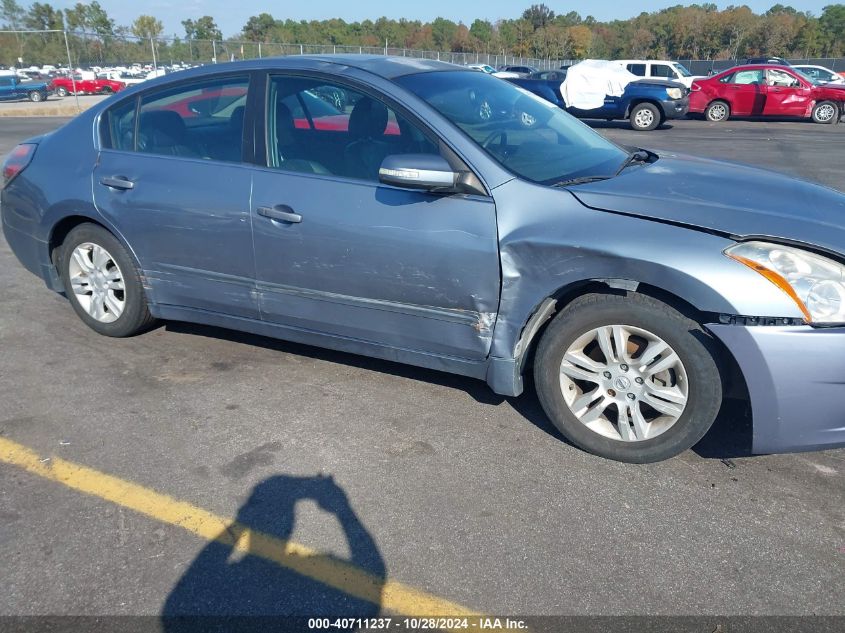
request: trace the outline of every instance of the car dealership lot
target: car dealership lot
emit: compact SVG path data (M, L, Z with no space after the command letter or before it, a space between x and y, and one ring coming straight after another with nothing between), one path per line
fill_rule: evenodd
M0 309L0 440L0 487L0 614L161 614L193 594L195 603L232 604L255 611L292 608L306 600L336 605L333 614L346 614L342 581L333 596L321 596L278 563L261 563L209 545L167 499L152 499L145 517L131 509L133 495L114 496L114 481L90 474L85 495L49 469L62 458L169 496L275 536L358 561L363 570L481 612L503 614L845 614L845 451L745 457L746 412L733 402L700 447L666 463L638 466L603 461L565 444L544 417L531 390L517 400L497 397L480 381L200 326L168 324L130 340L103 339L83 326L66 302L21 268L0 237L5 294ZM652 133L633 133L622 124L596 122L597 129L620 143L755 163L842 189L841 149L845 127L805 123L676 121ZM18 142L62 123L60 119L4 119L0 125L0 154ZM28 471L5 458L20 445L38 453ZM411 607L411 601L391 601L385 591L384 604ZM333 481L293 479L331 474ZM353 512L341 511L346 497Z

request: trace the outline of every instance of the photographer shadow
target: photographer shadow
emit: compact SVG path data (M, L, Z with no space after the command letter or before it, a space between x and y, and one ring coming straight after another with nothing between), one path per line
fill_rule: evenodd
M169 594L161 614L162 629L168 633L274 631L305 629L305 618L320 617L365 618L379 615L386 568L375 542L352 508L345 493L331 477L302 477L276 475L258 484L231 524L202 550ZM294 530L296 503L312 499L320 508L336 517L342 529L350 554L348 561L317 553L289 541Z

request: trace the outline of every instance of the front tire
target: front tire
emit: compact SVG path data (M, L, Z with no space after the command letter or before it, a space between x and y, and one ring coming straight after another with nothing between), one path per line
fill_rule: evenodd
M662 114L657 106L649 103L639 103L631 110L629 118L632 129L639 131L650 131L655 129L660 125Z
M710 104L705 111L705 118L711 122L722 122L728 120L730 116L730 107L728 103L724 101L718 100Z
M700 325L665 303L644 295L629 293L625 295L590 294L580 297L565 307L549 325L538 346L534 364L535 385L540 403L552 422L565 437L581 448L606 458L630 463L649 463L672 458L696 444L713 424L722 401L722 380L712 352L712 341Z
M44 97L41 92L35 91L33 91L29 93L29 100L32 102L37 103L42 101Z
M819 124L829 124L833 123L838 119L839 113L839 108L834 102L828 101L822 101L815 105L812 111L812 121Z
M64 98L65 97L69 94L68 90L64 87L58 87L56 91L57 96Z
M150 314L137 267L128 252L114 236L102 227L92 224L81 224L73 229L64 240L59 255L59 266L66 294L74 310L84 323L100 334L115 337L129 337L146 329L155 321Z

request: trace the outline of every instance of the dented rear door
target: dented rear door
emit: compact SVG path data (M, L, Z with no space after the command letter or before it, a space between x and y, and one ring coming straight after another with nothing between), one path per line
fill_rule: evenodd
M489 351L499 300L500 280L495 206L491 198L471 195L443 195L397 188L361 180L258 168L254 170L252 205L258 299L263 319L276 323L397 348L468 359L484 359ZM276 208L299 216L299 221L276 220L257 213L260 208Z

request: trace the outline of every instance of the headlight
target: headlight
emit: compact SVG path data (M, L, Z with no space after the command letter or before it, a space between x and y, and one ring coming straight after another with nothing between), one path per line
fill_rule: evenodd
M670 99L675 99L675 100L683 98L683 90L680 88L668 88L667 93Z
M794 300L803 313L808 323L822 324L845 323L845 266L832 260L800 249L758 241L751 241L734 245L724 251L727 256L755 270L776 285Z

